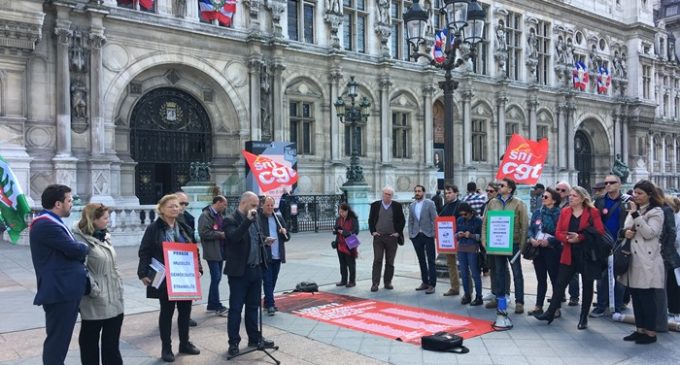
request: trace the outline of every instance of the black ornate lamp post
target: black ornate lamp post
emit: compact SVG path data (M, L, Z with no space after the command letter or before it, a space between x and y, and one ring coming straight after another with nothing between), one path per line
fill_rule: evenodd
M419 52L419 48L426 43L425 32L429 14L420 6L419 0L414 0L412 5L403 16L406 26L407 40L409 44L409 57L417 60L421 57L426 57L435 66L445 70L445 80L439 83L439 87L443 90L445 109L444 118L445 150L444 169L445 183L453 185L454 175L453 150L453 93L459 83L453 80L451 71L462 65L467 59L476 57L476 45L483 40L486 13L476 0L444 0L444 7L440 10L445 16L448 34L444 52L446 56L445 60L440 64L433 61L430 55ZM463 44L469 45L469 54L456 56ZM450 34L455 35L452 43Z
M370 102L366 97L362 97L358 107L355 102L358 96L357 89L358 85L352 75L347 86L348 90L347 95L350 99L348 107L343 97L339 97L335 103L336 113L341 123L349 123L352 136L350 165L347 169L346 177L348 181L342 186L357 185L366 185L362 168L359 164L359 148L361 143L360 136L361 124L365 124L370 114Z

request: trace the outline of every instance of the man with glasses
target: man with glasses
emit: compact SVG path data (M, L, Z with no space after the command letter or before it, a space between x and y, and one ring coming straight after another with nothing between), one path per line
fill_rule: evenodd
M486 256L486 252L485 254L487 271L489 273L491 285L491 293L487 294L483 299L488 302L484 307L488 309L494 309L497 307L496 294L499 292L495 278L496 276L494 272L494 256ZM490 182L487 186L486 190L487 200L481 208L481 212L480 217L483 217L489 202L493 199L497 197L499 188L498 184L494 182ZM505 281L506 295L510 296L510 272L507 266L505 268Z
M193 242L197 242L195 235L195 217L186 210L189 206L189 199L187 194L180 190L174 193L178 197L179 203L179 208L180 213L177 218L178 221L185 224L191 228L191 233ZM193 327L197 326L197 322L190 318L189 323L190 326Z
M212 199L212 204L205 208L200 216L198 221L199 233L203 250L203 258L208 264L211 279L209 289L208 301L206 309L224 317L227 317L227 308L220 302L219 285L221 280L224 260L224 244L225 236L222 228L224 220L223 214L227 206L227 200L224 196L218 195Z
M373 237L373 245L374 257L372 269L372 285L370 290L374 292L378 291L381 276L383 257L385 257L385 268L383 278L384 288L389 290L394 289L392 282L394 274L394 262L396 255L398 245L404 245L403 230L406 224L402 206L399 202L393 201L394 191L391 187L387 186L383 189L382 199L371 203L368 222L370 232Z
M542 206L542 197L545 191L545 187L543 184L537 183L533 188L530 194L530 212L532 213L537 210Z
M415 200L409 207L409 215L408 226L409 236L412 242L417 255L421 274L421 285L415 289L418 291L424 290L426 294L434 294L437 280L435 261L436 254L434 240L434 227L437 214L434 202L425 198L425 187L417 184L414 190Z
M568 290L570 298L568 304L570 306L578 306L579 304L580 293L579 274L575 273L572 279L570 280ZM569 198L571 187L569 183L565 182L558 182L556 185L555 190L559 193L561 198L561 202L559 206L560 209L567 207L569 203ZM563 298L567 298L564 295Z
M619 231L623 226L627 213L626 214L625 203L631 198L629 195L621 193L621 181L619 177L615 175L606 175L604 182L604 188L606 192L603 196L595 200L595 206L600 212L603 224L612 237L618 237ZM608 272L604 271L601 278L597 281L597 301L596 308L591 312L590 317L595 318L601 317L605 315L609 304L609 287ZM626 308L623 303L623 299L625 288L617 281L614 288L615 300L615 312L619 313Z
M514 211L514 222L512 235L513 255L520 251L526 240L528 228L528 215L526 205L519 199L513 196L516 190L516 183L512 180L506 177L498 183L499 189L499 193L497 197L489 201L487 211ZM494 261L494 272L497 284L496 300L498 304L497 309L498 318L495 325L499 329L509 329L513 327L508 317L507 309L506 284L505 270L512 256L495 255L493 259ZM521 266L521 260L517 259L511 265L515 288L515 313L520 314L524 312L524 293L523 276ZM482 226L482 243L486 247L487 220L485 218Z

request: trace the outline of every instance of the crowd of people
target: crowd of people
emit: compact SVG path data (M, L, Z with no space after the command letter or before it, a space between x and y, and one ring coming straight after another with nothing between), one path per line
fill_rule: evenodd
M680 290L674 272L680 265L680 198L664 195L662 190L646 179L636 183L631 191L623 193L620 177L608 174L592 195L584 188L559 181L554 188L535 184L528 205L517 196L517 184L509 178L489 183L482 192L473 181L467 184L465 197L454 184L444 187L444 194L427 200L425 186L417 185L406 215L391 186L382 189L382 198L370 204L368 223L373 249L371 292L394 289L394 262L398 247L404 245L406 231L415 251L420 269L421 283L415 290L434 295L437 285L435 229L437 217L455 217L457 252L446 254L450 285L443 295L461 297L460 304L497 309L495 327L502 331L513 327L509 317L511 278L514 285L514 314L523 314L525 302L521 256L533 262L537 283L536 301L527 314L549 324L561 315L561 305L582 306L577 329L587 329L588 319L625 312L632 301L636 330L622 340L643 344L656 342L660 319L680 322ZM285 244L290 238L286 221L275 209L276 199L244 192L235 211L226 216L227 197L216 195L197 220L187 212L188 198L182 191L161 197L157 205L157 219L146 228L139 250L138 278L146 288L148 298L157 299L160 307L158 322L162 361L174 362L171 331L174 312L178 312L179 353L197 355L201 352L190 340L192 300L170 300L165 281L154 286L154 262L164 264L163 242L197 245L197 230L211 277L206 310L227 318L228 354L233 357L240 353L240 325L243 311L249 347L272 348L275 343L262 337L257 321L264 291L263 311L270 316L277 314L274 293L281 265L286 262ZM82 364L122 364L119 342L124 315L123 285L108 227L109 208L99 203L86 204L77 225L69 229L62 220L70 215L73 201L70 187L50 184L41 195L43 210L30 225L30 247L38 284L34 304L44 307L47 333L43 350L44 364L63 364L79 312L81 317L79 341ZM337 287L355 288L359 219L349 204L341 203L334 228L332 247L337 251L340 275ZM630 263L614 284L614 303L610 303L607 258L596 257L592 248L605 236L611 237L615 250L625 243L629 247ZM490 212L513 211L511 238L512 255L493 254L487 250ZM220 302L219 285L223 275L227 276L230 291L228 308ZM483 293L482 276L490 275L491 293ZM545 309L549 278L552 294ZM198 259L198 270L202 276L203 267ZM598 293L592 310L595 287Z

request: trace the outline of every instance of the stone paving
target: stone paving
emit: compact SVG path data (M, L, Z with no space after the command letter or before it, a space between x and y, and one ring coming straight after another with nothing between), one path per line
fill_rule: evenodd
M578 308L565 306L562 319L557 319L549 326L525 315L511 315L515 328L505 332L494 332L465 341L471 352L463 355L423 351L416 346L283 313L264 318L264 334L281 347L272 354L284 364L484 364L641 364L677 364L680 357L680 335L676 333L661 333L656 344L645 346L624 342L620 339L634 329L631 325L613 322L607 318L590 319L588 330L577 331ZM396 260L395 290L370 293L371 244L363 244L357 264L357 286L351 289L335 287L334 282L339 279L337 257L330 247L331 234L326 233L297 234L287 246L288 263L283 265L277 287L278 293L292 289L298 281L314 280L322 290L454 313L491 321L495 319L494 310L460 305L460 297L445 297L441 295L448 287L448 279L440 279L436 294L428 295L412 290L420 284L417 262L410 242L399 248ZM5 241L0 241L0 292L3 304L0 308L0 364L40 364L44 327L44 315L41 308L32 305L36 286L28 246L11 246ZM122 330L121 347L126 364L160 364L160 342L157 329L157 301L146 299L144 288L136 277L137 251L135 247L119 247L117 251L125 285L126 316ZM205 300L194 304L192 316L200 325L191 329L191 339L203 352L198 356L177 356L177 364L273 364L265 354L257 352L226 361L226 319L205 311ZM531 308L535 299L535 276L530 262L523 261L527 310ZM77 339L78 325L71 342L67 364L80 364ZM227 281L221 282L221 296L226 305L229 297ZM206 299L209 277L207 273L202 280L203 293ZM360 236L363 242L371 242L365 231ZM488 277L484 288L488 291Z

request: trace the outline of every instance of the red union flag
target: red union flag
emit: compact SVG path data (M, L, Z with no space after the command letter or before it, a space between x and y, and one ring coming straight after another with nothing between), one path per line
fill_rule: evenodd
M263 193L277 188L284 185L288 186L296 183L298 178L297 172L290 167L264 156L259 156L243 150L241 151L254 175L258 185Z
M496 176L499 180L507 177L519 184L533 185L537 182L541 175L548 151L548 140L545 138L539 141L533 141L525 138L517 134L513 134L511 138Z

